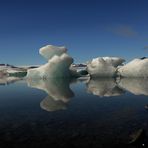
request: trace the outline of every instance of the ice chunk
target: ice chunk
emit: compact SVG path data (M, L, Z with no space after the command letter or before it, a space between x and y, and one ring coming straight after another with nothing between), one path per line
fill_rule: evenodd
M92 61L87 64L87 69L88 73L92 76L90 77L115 77L116 75L116 69L117 65L123 63L120 61L122 61L119 57L119 62L118 60L111 57L98 57L100 58L96 58L92 60Z
M117 66L124 64L122 63L126 61L122 58L116 57L102 57L105 61L106 63L110 64L115 67L119 67Z
M67 49L64 47L59 47L51 45L46 45L48 46L45 46L39 49L39 53L45 58L48 60L52 58L53 56L58 55L56 56L61 56L62 54L67 52Z
M73 59L65 53L60 56L55 56L49 60L46 64L41 66L38 68L33 69L29 69L27 72L27 77L38 78L44 78L61 77L71 77L71 72L69 68L71 64L73 61Z
M50 45L49 45L40 49L40 54L44 56L44 57L48 59L48 63L45 64L37 68L31 69L30 68L27 72L27 77L34 78L48 78L59 77L63 78L64 77L79 77L80 75L75 70L71 69L71 65L73 62L73 58L71 57L65 52L68 50L64 47L58 47Z
M117 73L117 66L121 65L125 60L121 58L115 57L99 57L92 60L92 61L87 64L87 69L88 73L92 76L90 77L115 77Z
M67 52L67 49L64 47L58 47L50 45L46 45L48 46L42 47L39 51L39 53L48 60L48 63L39 67L40 68L30 69L27 72L27 77L40 78L44 78L63 77L79 77L85 75L87 75L87 71L91 76L92 77L115 77L117 73L117 67L122 64L125 60L121 58L115 57L101 57L94 59L90 62L87 64L87 68L86 69L82 71L78 71L73 68L75 67L72 67L73 59L73 58L69 56L66 52Z
M119 72L122 77L148 77L148 58L143 58L141 59L135 59L123 66L119 68L118 72Z
M101 97L117 96L122 94L126 91L124 91L118 87L115 80L111 78L102 78L104 79L100 78L99 79L97 78L98 79L94 78L96 79L92 79L88 82L87 86L87 90L88 92Z

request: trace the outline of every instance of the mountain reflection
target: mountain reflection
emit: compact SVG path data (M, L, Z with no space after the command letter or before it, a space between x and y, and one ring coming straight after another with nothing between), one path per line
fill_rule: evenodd
M32 87L43 90L49 95L40 103L41 108L47 111L55 111L57 110L66 109L67 104L70 98L74 96L74 94L70 88L69 86L71 81L70 79L54 78L50 79L45 79L47 80L39 79L28 79L28 86L31 87Z
M111 78L98 78L100 79L96 78L98 79L92 79L86 84L87 88L87 92L89 93L93 93L91 94L96 95L102 97L118 96L124 94L125 92L125 91L118 87L118 86L115 79Z

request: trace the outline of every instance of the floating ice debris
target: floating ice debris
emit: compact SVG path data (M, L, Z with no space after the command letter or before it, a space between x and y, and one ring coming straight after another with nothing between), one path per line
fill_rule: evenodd
M124 77L141 77L145 78L143 77L148 77L148 58L144 58L146 57L139 59L135 59L123 66L118 70L121 76Z
M92 76L90 77L115 77L117 73L117 66L122 65L122 64L125 60L121 58L115 57L99 57L92 60L92 61L87 64L87 69L88 73Z

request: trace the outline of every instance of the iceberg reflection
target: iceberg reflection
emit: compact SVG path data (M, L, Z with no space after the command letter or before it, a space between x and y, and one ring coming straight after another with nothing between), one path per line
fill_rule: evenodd
M40 79L28 79L28 86L31 87L43 90L49 95L40 103L41 108L47 111L53 111L62 109L66 109L67 103L70 100L68 99L74 96L74 94L70 88L69 86L70 84L70 79L56 78L52 78L50 79L44 79L46 80Z
M47 111L51 111L62 110L67 108L67 104L60 100L54 100L52 97L48 96L46 98L41 101L40 106L41 108Z
M88 92L94 94L92 95L96 95L102 97L117 96L121 95L125 93L125 91L118 87L118 86L115 79L111 78L98 78L94 79L95 78L91 79L90 80L87 84L86 83L87 89Z
M15 82L23 80L22 78L17 77L13 77L3 76L5 77L0 77L0 85L8 85L12 83L16 83Z
M39 89L44 90L48 95L46 98L41 101L40 106L43 109L47 111L51 111L62 110L67 108L67 105L70 100L74 95L73 91L69 88L70 84L75 83L76 85L80 82L86 84L87 92L100 97L105 97L118 96L122 95L127 91L128 91L136 95L148 95L148 83L147 79L138 78L134 79L129 78L125 78L119 79L121 78L116 79L112 78L94 78L90 79L89 77L85 78L83 77L80 79L71 79L59 78L41 79L27 79L28 85L30 87L36 88Z
M148 95L148 79L144 78L146 79L142 78L122 78L118 84L119 87L136 95Z

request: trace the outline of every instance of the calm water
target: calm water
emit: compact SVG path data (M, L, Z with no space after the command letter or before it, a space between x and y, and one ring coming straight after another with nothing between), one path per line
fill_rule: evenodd
M30 147L36 148L37 147L67 147L65 146L74 147L95 147L100 148L119 147L127 147L132 148L147 147L148 123L148 110L146 105L148 104L148 79L123 79L119 80L111 79L94 79L90 80L88 78L68 80L68 79L26 80L10 77L12 78L0 78L0 147L19 147L23 148ZM138 137L140 129L144 131L135 142L129 145L133 138L131 137Z

